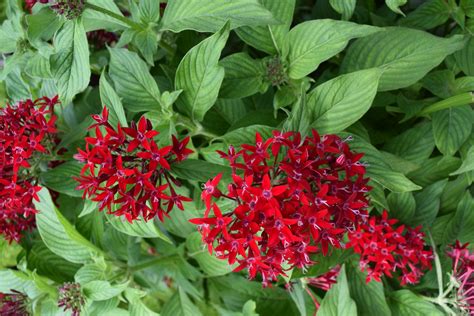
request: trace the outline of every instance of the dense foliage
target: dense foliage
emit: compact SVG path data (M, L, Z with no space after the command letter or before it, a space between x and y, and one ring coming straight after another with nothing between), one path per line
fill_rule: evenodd
M469 243L474 243L474 129L473 97L474 83L474 0L167 0L5 0L0 3L0 255L0 315L214 315L219 316L288 315L453 315L474 313L474 253Z

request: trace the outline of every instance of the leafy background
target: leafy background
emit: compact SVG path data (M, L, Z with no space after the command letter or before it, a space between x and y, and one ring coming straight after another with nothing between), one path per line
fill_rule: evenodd
M197 155L172 169L179 178L187 180L184 192L196 198L183 211L175 210L170 221L129 224L112 216L97 212L94 203L83 201L71 176L79 174L81 166L72 161L41 173L41 200L38 204L37 231L27 236L20 245L1 242L0 292L8 293L12 288L26 293L33 301L34 312L39 315L62 314L56 306L57 286L65 281L79 281L87 298L86 315L111 315L312 315L315 308L306 290L313 291L322 303L319 315L442 315L442 310L420 297L438 292L436 271L428 272L419 285L403 289L394 280L366 283L350 253L323 258L305 274L294 270L290 292L282 284L264 289L258 281L252 282L203 250L199 235L188 219L203 215L199 184L225 169L214 150L253 141L256 131L268 136L275 127L307 132L310 127L322 132L354 137L350 148L364 153L371 179L374 213L387 208L392 216L409 225L423 225L432 236L441 258L445 283L451 266L444 253L447 245L458 239L464 242L474 241L474 201L472 197L474 170L473 92L474 86L474 0L388 0L384 1L364 0L169 0L163 15L158 0L87 0L90 5L77 20L66 20L39 3L26 15L21 1L5 0L1 5L0 51L3 55L0 77L0 103L59 94L63 107L58 111L62 146L68 150L64 159L70 159L87 133L91 113L99 113L103 105L110 107L112 120L124 124L145 114L167 142L171 133L191 136ZM337 263L346 262L335 286L326 294L307 287L306 278L318 276ZM115 46L99 49L89 42L85 33L102 29L115 32L121 37ZM60 192L57 206L52 202L50 191ZM101 8L116 14L115 18L102 12Z

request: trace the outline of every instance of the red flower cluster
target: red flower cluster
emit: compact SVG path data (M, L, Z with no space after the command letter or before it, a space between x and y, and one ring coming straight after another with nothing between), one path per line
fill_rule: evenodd
M317 277L309 278L307 280L309 284L322 290L327 291L331 288L333 284L337 283L337 278L340 272L341 265L336 265L327 272Z
M469 315L474 315L474 253L471 253L467 248L469 244L462 244L457 240L456 243L448 253L448 256L453 259L453 276L457 281L456 301L459 308Z
M87 37L89 45L96 49L101 49L114 44L118 41L118 37L115 33L106 31L104 30L97 30L95 31L89 32L87 33Z
M226 193L220 191L217 186L221 178L221 174L204 185L202 196L207 208L203 218L191 219L192 223L197 224L210 251L215 250L219 258L228 260L229 264L238 263L237 272L247 267L250 278L254 278L258 272L262 275L264 287L280 275L285 275L284 267L294 267L305 268L313 263L308 255L320 252L324 255L328 254L330 246L337 248L344 248L342 240L345 233L355 229L362 220L366 219L368 202L365 193L369 191L364 166L360 161L362 154L353 153L345 141L335 135L321 136L313 129L312 136L302 139L300 133L273 131L273 137L265 140L257 133L255 145L244 144L239 152L230 146L228 153L219 152L220 156L228 161L233 171L231 182ZM224 197L235 202L235 208L222 212L212 198ZM215 217L208 216L212 208Z
M25 7L30 13L33 7L36 3L41 3L45 4L49 2L49 0L25 0Z
M388 214L385 210L381 217L371 217L367 223L360 224L357 230L349 233L349 242L346 247L352 247L356 253L361 254L360 267L368 272L367 283L372 279L380 282L382 274L392 277L392 272L397 270L401 271L400 281L402 285L417 283L422 275L424 270L431 269L431 261L433 258L433 253L431 249L425 251L424 233L420 232L421 227L412 228L401 225L395 228L395 226L398 220L388 218Z
M20 240L22 232L34 227L34 216L36 212L32 202L33 198L38 200L37 193L40 188L36 186L35 167L43 163L45 155L51 151L47 148L55 143L54 133L56 133L55 123L57 118L53 113L53 106L58 103L57 97L50 99L45 97L34 101L29 100L12 105L8 105L0 111L0 234L4 235L8 241Z
M71 283L67 282L60 287L58 291L58 307L63 308L64 312L71 311L71 316L80 316L82 307L85 305L85 299L81 291L81 285L78 283Z
M159 133L153 129L150 121L143 116L138 123L132 122L130 127L122 127L119 123L115 129L108 121L108 112L105 107L101 115L92 115L96 123L89 128L95 130L95 137L86 137L86 150L78 149L79 153L75 155L75 159L86 164L82 170L80 177L75 179L81 183L77 189L84 190L84 195L99 203L99 210L107 208L109 212L119 216L125 216L129 223L141 216L146 220L150 220L157 215L161 221L171 210L175 205L183 211L182 201L191 201L191 199L178 194L173 185L179 186L180 184L169 172L171 163L181 161L187 158L193 151L186 147L189 141L189 137L180 142L174 135L172 146L159 147L154 139ZM105 135L101 130L102 126Z
M26 316L30 315L28 308L28 299L26 295L13 289L11 294L0 293L0 315L5 316Z

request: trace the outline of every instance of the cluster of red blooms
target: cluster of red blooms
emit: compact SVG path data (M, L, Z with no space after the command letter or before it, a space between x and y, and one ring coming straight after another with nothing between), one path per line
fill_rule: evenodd
M320 289L324 291L328 291L332 286L333 284L337 283L337 278L340 272L341 267L340 265L336 265L327 272L317 277L309 278L307 278L308 284L309 284Z
M239 263L235 271L248 268L250 278L254 278L258 272L262 275L264 287L284 273L284 266L304 268L315 263L310 260L310 254L320 252L324 255L328 255L329 247L344 248L342 240L346 232L354 230L359 224L367 219L367 211L368 201L365 194L369 189L365 176L365 165L359 161L363 155L352 152L347 143L336 135L321 136L313 129L311 137L302 138L299 133L274 131L272 137L265 140L257 133L255 145L244 144L238 152L231 146L227 153L219 152L220 156L228 161L233 171L232 180L225 194L217 186L221 178L221 174L204 184L202 196L207 208L203 218L191 219L192 223L197 224L209 251L215 250L219 258L228 260L229 264ZM235 201L235 208L222 212L213 199L222 197ZM211 209L215 216L209 217Z
M71 316L79 316L82 308L85 303L85 299L81 291L81 287L79 283L65 283L59 288L58 303L58 307L62 308L65 312L69 310L71 311Z
M30 100L22 101L14 105L8 105L0 111L0 234L10 241L14 240L19 241L22 232L34 227L34 215L36 211L32 202L37 196L39 189L35 184L36 181L31 164L40 164L41 157L48 153L47 144L54 144L56 130L55 125L56 117L53 113L53 108L58 102L57 97L50 99L45 97L34 101Z
M27 296L20 292L13 290L12 289L12 293L8 294L0 293L0 315L5 316L28 316L29 314L28 309Z
M95 137L86 137L86 148L74 156L78 161L85 163L81 176L75 179L80 182L77 190L84 190L84 195L99 203L99 210L107 208L109 212L119 216L125 216L129 223L141 216L147 221L157 216L161 220L176 206L183 211L182 201L191 201L190 198L179 195L173 187L181 185L169 172L171 163L181 161L194 151L187 148L189 137L181 141L173 136L172 145L160 148L154 139L159 133L153 129L150 121L143 116L138 123L132 122L130 127L122 127L119 123L115 129L108 121L108 111L105 107L101 115L93 115L93 119L97 122L89 128L95 130Z
M412 228L401 225L396 227L398 220L388 218L388 214L385 210L381 217L372 217L365 223L361 223L355 231L349 233L349 242L347 246L353 248L355 252L361 255L360 265L361 269L368 271L367 282L373 279L380 282L383 274L392 277L392 272L399 270L401 273L400 279L402 285L417 283L422 275L424 270L431 269L431 261L433 258L433 253L431 249L425 250L424 233L420 232L421 227Z
M448 256L452 258L453 262L453 276L457 282L456 301L458 305L457 307L469 315L474 315L474 253L470 252L468 248L469 243L463 244L456 240L456 243L448 253Z

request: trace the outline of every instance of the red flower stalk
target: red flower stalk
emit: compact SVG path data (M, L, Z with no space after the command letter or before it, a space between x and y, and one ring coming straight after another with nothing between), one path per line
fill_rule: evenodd
M31 314L28 311L28 305L27 296L19 292L12 289L12 293L8 294L0 293L0 315L5 316L27 316Z
M244 144L238 152L231 146L228 153L219 152L220 156L228 161L233 171L232 180L225 193L217 187L222 175L217 176L205 184L202 197L206 205L206 211L203 218L191 219L192 223L197 224L210 251L215 250L219 258L228 260L229 264L238 263L236 270L248 269L250 279L261 273L264 287L281 275L285 275L284 266L305 268L315 263L310 258L310 254L320 252L326 256L330 251L330 247L343 248L343 237L346 232L353 230L368 216L366 209L368 202L365 193L369 191L364 164L359 161L363 155L353 153L345 141L334 135L319 136L314 129L311 136L302 139L300 133L275 131L272 137L265 140L257 132L255 144ZM215 201L219 196L236 202L232 209L221 210ZM210 216L211 209L214 216Z
M469 244L462 244L457 240L455 244L448 253L448 256L453 259L453 276L456 281L456 287L457 289L455 297L458 308L468 315L474 315L474 253L470 252L467 248Z
M79 316L82 308L83 305L84 307L85 301L84 297L81 291L81 287L79 283L64 283L59 289L58 307L63 308L64 311L70 310L72 316Z
M433 257L432 249L426 250L424 239L424 233L420 232L421 227L412 228L402 225L396 226L398 220L388 218L388 214L385 210L381 217L375 216L371 216L368 222L360 224L355 231L349 233L349 242L346 246L353 248L355 252L361 255L360 265L361 269L368 271L367 282L373 279L380 282L383 274L392 277L392 272L399 270L401 273L400 279L402 285L417 283L422 275L424 270L431 269L431 261Z
M23 232L34 227L34 215L36 211L32 203L33 199L38 200L37 193L40 188L36 185L37 179L35 175L36 170L35 166L39 166L50 153L51 147L56 141L54 137L56 130L55 125L56 117L53 113L53 108L58 102L57 97L50 99L45 97L34 101L30 100L22 101L14 105L8 105L0 111L0 234L10 241L19 241Z
M101 115L93 115L93 119L97 122L89 128L95 130L95 137L86 137L86 148L74 156L76 160L85 163L81 176L75 179L81 184L76 188L84 191L83 198L88 197L99 203L99 211L107 208L108 212L120 216L125 216L129 223L141 216L146 220L152 219L157 215L162 222L175 205L183 211L183 202L193 200L177 193L175 187L180 183L169 173L171 164L186 159L193 151L186 147L189 138L179 141L173 136L173 146L159 147L154 139L159 133L153 129L150 121L143 116L138 123L132 122L130 127L122 127L119 123L115 129L108 121L108 111L105 107Z
M313 286L323 290L328 291L332 286L334 284L337 282L337 278L339 274L341 266L340 265L336 265L327 272L317 277L309 278L307 278L308 283Z

